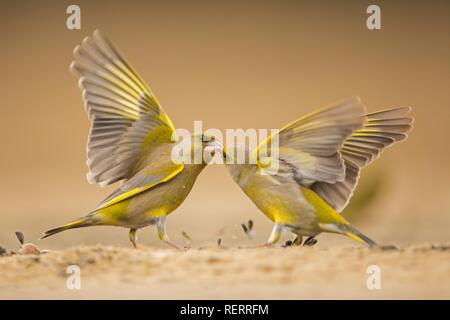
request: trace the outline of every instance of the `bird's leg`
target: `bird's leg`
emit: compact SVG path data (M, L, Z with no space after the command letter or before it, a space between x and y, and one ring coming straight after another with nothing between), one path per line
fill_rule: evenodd
M160 239L176 249L181 251L185 251L185 248L182 247L178 245L170 240L168 235L166 231L165 221L165 217L160 217L162 218L159 218L156 224L158 235L158 236Z
M283 227L283 225L278 223L275 223L272 229L271 233L267 242L260 246L261 247L269 247L276 243L280 238Z
M129 238L135 249L136 247L137 249L137 237L136 233L137 229L132 228L131 230L130 228L129 234Z
M303 244L303 246L312 246L316 244L317 243L317 239L315 239L315 236L309 236L305 241Z

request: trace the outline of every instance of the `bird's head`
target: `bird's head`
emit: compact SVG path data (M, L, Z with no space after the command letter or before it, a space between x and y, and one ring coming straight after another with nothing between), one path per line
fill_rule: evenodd
M218 141L216 139L214 136L203 133L203 134L192 135L191 152L192 156L200 159L201 154L202 164L209 164L214 156L222 152L223 148L222 144Z
M256 171L256 165L253 158L250 150L247 145L243 144L244 145L238 144L238 145L228 148L223 147L222 152L224 163L227 165L230 175L237 183L241 177L242 172L247 171Z

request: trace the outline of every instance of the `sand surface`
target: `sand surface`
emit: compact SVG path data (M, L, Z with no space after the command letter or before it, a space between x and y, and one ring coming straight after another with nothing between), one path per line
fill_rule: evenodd
M37 255L13 255L0 257L0 298L34 298L81 299L85 298L128 299L254 299L367 298L371 299L392 298L439 298L450 299L450 244L425 244L420 246L392 249L378 249L370 250L363 247L347 246L328 248L313 247L283 248L225 248L214 246L194 249L184 252L178 252L169 248L142 247L138 249L104 246L83 246ZM67 289L67 268L70 264L80 266L81 290ZM367 268L372 265L378 266L381 273L381 289L368 290L367 285Z
M450 244L450 125L450 82L449 1L383 1L382 31L367 30L365 23L367 1L188 1L110 1L105 11L105 1L77 1L82 7L82 31L68 31L64 21L67 4L61 1L41 0L37 6L35 1L0 1L2 46L0 65L0 86L2 93L0 136L2 151L0 159L0 245L17 250L16 231L23 231L26 240L53 251L44 255L0 257L0 298L450 298L450 250L430 243ZM407 140L386 150L381 157L363 171L353 198L343 214L356 227L379 243L396 244L401 250L370 251L338 235L320 235L318 244L311 248L236 249L249 243L240 225L250 219L255 222L253 243L262 243L268 236L273 225L247 197L231 178L225 165L209 165L200 176L185 202L168 217L168 231L172 240L180 243L183 230L192 237L194 249L187 252L176 252L160 243L153 227L139 231L139 242L148 246L139 251L129 248L128 229L101 227L72 230L38 242L44 231L64 224L90 212L118 186L99 187L86 182L86 147L89 125L76 79L68 70L74 48L97 27L107 34L154 92L177 128L194 129L194 120L203 120L203 131L215 127L225 134L227 129L276 129L321 107L353 95L360 95L369 112L403 105L412 107L416 125ZM81 267L81 290L66 289L67 267L73 263ZM374 263L381 269L381 290L368 290L366 269ZM228 248L220 249L214 243L219 236Z

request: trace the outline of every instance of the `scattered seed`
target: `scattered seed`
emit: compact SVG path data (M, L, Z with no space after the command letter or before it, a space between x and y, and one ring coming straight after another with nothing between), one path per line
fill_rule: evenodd
M18 239L21 245L20 249L19 249L18 253L22 255L37 255L41 254L41 252L39 248L35 245L31 243L25 243L25 239L23 233L19 231L18 231L14 233L16 234L16 236Z
M24 236L22 232L18 231L15 232L15 233L21 245L25 244L24 243Z
M188 248L190 248L191 242L192 244L192 238L186 233L188 232L182 231L182 234L181 232L183 239L183 240Z
M0 245L0 257L2 256L6 256L8 253L5 247L4 247Z
M254 234L253 229L254 224L252 220L248 220L248 222L246 223L242 223L241 225L244 232L249 238L253 238Z
M308 237L305 241L303 245L304 246L314 246L316 244L318 240L313 237Z
M293 241L289 240L288 239L282 247L286 248L287 247L291 247L293 245Z

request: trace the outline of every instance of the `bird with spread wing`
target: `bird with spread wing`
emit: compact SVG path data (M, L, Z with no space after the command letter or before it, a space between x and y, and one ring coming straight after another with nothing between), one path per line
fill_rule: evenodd
M78 77L84 103L91 125L87 146L88 181L103 186L122 181L122 185L103 201L88 215L62 226L45 232L43 238L50 236L65 230L82 227L108 225L129 228L129 239L136 248L136 230L151 225L156 225L159 238L171 245L180 249L175 243L171 242L166 232L166 216L177 208L186 198L190 192L196 179L207 164L204 159L199 163L172 161L172 150L176 143L173 139L175 128L153 93L141 78L108 39L97 30L92 37L87 37L74 51L75 60L71 63L71 69ZM213 154L221 148L211 136L203 135L192 135L190 146L193 155L198 151L203 155L203 151Z
M304 243L313 243L315 236L322 232L328 232L342 234L369 246L374 246L375 242L357 230L340 214L349 201L357 184L361 169L368 165L379 156L384 149L398 141L404 140L412 126L413 118L408 115L410 107L400 107L368 114L364 105L358 97L354 97L317 111L295 121L281 129L276 135L270 136L251 152L247 162L243 164L237 164L232 159L227 159L228 168L233 179L258 208L275 224L266 245L272 245L279 240L282 230L287 229L297 235L296 244L301 244L304 236L309 238ZM278 160L278 170L265 170L272 160ZM271 152L271 143L276 137L278 152ZM224 149L223 154L225 158L235 157L232 153ZM277 159L271 159L272 154Z

